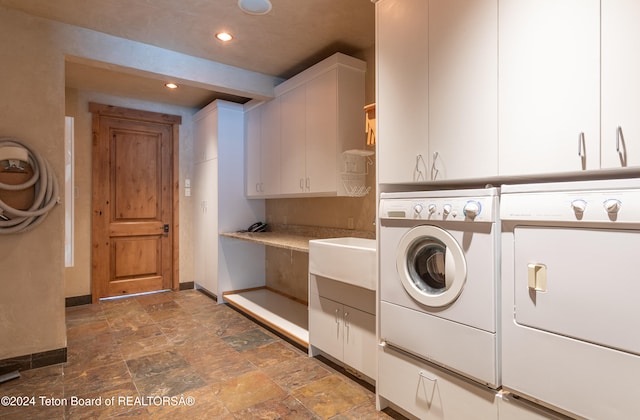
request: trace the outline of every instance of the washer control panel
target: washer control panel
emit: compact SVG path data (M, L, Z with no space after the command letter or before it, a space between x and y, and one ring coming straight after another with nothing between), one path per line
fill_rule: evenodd
M471 198L459 197L434 197L398 198L380 199L380 217L384 219L400 219L446 221L485 222L492 222L496 220L497 198L488 196Z
M594 190L592 191L573 191L529 192L504 194L501 199L501 219L506 220L553 221L559 222L566 221L599 222L640 223L640 190Z

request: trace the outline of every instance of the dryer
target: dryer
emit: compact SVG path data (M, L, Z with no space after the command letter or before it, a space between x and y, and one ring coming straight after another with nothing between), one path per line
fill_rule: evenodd
M503 186L501 190L502 252L502 375L504 389L574 416L597 419L624 419L637 418L640 392L640 336L638 325L640 318L640 280L637 266L640 255L640 179L607 180Z
M405 352L422 360L438 365L490 388L498 388L501 383L498 360L497 325L498 321L497 310L499 282L498 253L500 236L498 218L498 188L446 190L406 193L381 193L379 214L380 302L380 337L384 345Z

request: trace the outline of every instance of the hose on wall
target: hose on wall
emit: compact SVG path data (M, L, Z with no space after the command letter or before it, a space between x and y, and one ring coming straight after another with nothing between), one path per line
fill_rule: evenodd
M6 161L8 165L14 165L18 162L23 161L29 164L33 171L33 177L21 184L8 184L0 182L0 191L18 191L25 190L34 186L35 190L35 197L32 205L28 209L23 210L12 207L0 199L0 235L4 234L23 233L32 229L41 223L46 217L48 213L59 201L59 185L55 174L48 161L41 156L38 152L17 139L16 138L0 138L0 161Z

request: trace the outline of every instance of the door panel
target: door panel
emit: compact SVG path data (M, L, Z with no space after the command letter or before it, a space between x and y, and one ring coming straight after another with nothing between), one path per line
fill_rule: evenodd
M343 360L343 305L312 293L310 297L309 332L310 336L309 341L311 345L334 357L339 360Z
M160 188L162 177L162 132L140 132L119 130L112 130L112 160L115 164L111 188L114 198L112 202L114 222L123 221L130 219L159 219L159 212L161 205L162 192Z
M637 298L640 294L640 285L636 272L637 251L640 247L640 233L636 231L616 231L604 230L521 227L514 230L515 322L522 325L634 353L640 354L640 334L620 334L620 331L633 331L640 316L640 308L637 304ZM539 291L529 287L531 265L543 268L546 272L546 286Z
M93 217L92 292L94 301L104 297L124 295L173 288L174 284L174 218L174 124L165 122L162 115L159 122L148 120L158 114L135 111L133 115L125 115L128 110L91 104L94 112L93 199ZM113 116L113 109L120 110L119 114Z
M354 368L372 378L376 379L376 363L375 350L377 345L375 333L375 316L359 310L352 307L344 306L344 360L345 364Z
M520 175L598 169L600 160L600 2L595 0L501 0L499 6L499 134L499 175Z

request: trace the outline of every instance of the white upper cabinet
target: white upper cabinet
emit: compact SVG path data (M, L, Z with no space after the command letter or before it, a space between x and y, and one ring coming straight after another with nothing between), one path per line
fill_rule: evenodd
M602 99L601 142L601 167L606 168L615 168L640 165L640 25L640 3L636 0L608 0L602 2L601 34L602 44Z
M246 195L255 198L309 196L342 196L351 194L342 182L343 152L354 149L363 149L365 145L364 116L364 78L366 63L358 59L337 53L282 83L274 88L275 98L256 106L252 103L245 104L246 130Z
M429 2L424 0L381 0L376 3L376 63L377 171L379 184L428 181L430 175L427 171L428 159L429 111L428 106L429 96L428 72L429 68L428 47L428 16Z
M197 122L194 126L194 163L196 164L210 160L218 157L218 144L217 131L218 109L205 108L205 110L198 114Z
M261 160L261 170L262 180L261 193L266 196L279 194L281 189L280 174L281 154L280 137L281 139L280 128L281 130L280 121L281 111L279 98L275 98L262 105L261 134L261 146L260 150Z
M364 147L364 132L362 128L364 119L364 85L361 84L356 92L348 92L350 80L342 80L343 86L338 87L338 75L339 69L335 68L309 81L306 85L306 108L307 112L306 137L306 170L305 191L313 193L335 193L339 188L338 181L339 175L338 166L339 154L347 148ZM341 100L346 96L356 94L359 101L349 109L339 110L338 97L340 87ZM340 115L340 111L347 112L348 116ZM356 81L356 86L364 81L363 77L360 81ZM358 114L354 115L356 109Z
M280 114L280 100L276 98L260 104L248 103L245 107L245 150L246 180L245 184L247 197L257 198L261 197L274 196L280 193Z
M460 179L498 175L498 0L430 0L428 24L429 34L428 64L429 166L429 180ZM427 78L424 73L419 78ZM406 45L412 45L411 39Z
M281 149L283 152L281 162L281 193L286 194L304 193L306 184L306 86L302 85L291 90L280 96L281 112Z
M499 0L499 175L520 175L598 169L600 164L600 0Z
M244 121L245 127L245 166L246 170L245 179L246 197L255 197L259 196L260 190L260 185L262 180L261 171L261 155L260 151L261 143L261 126L262 106L249 102L245 107L245 117Z

